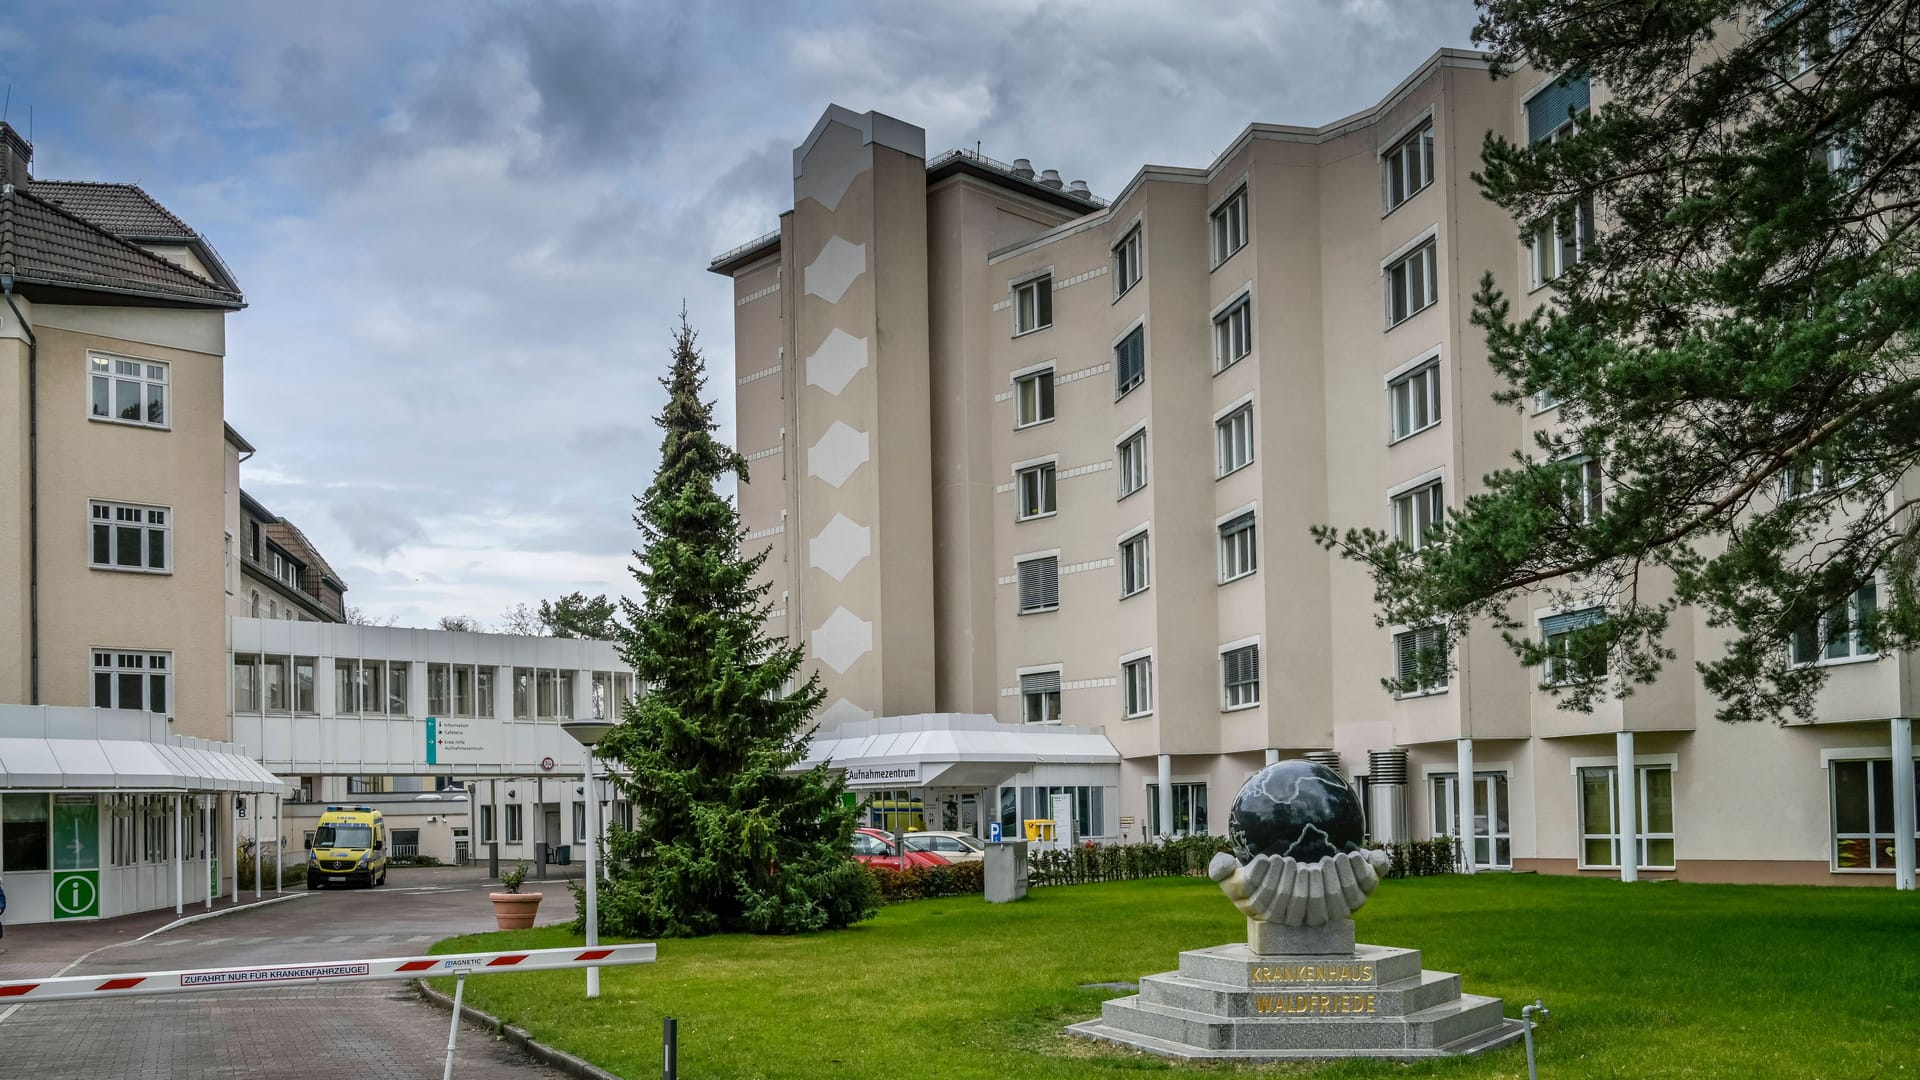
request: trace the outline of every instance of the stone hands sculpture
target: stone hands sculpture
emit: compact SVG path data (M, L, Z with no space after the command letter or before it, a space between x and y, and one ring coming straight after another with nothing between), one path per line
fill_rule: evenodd
M1290 856L1257 855L1244 865L1233 853L1216 854L1207 871L1237 908L1251 920L1291 927L1316 927L1348 917L1365 903L1380 881L1379 873L1388 861L1384 851L1354 851L1324 856L1316 863L1303 863Z

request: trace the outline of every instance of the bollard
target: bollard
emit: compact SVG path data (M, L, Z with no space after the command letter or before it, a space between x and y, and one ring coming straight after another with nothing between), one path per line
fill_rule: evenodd
M550 850L548 844L544 842L537 842L535 846L536 879L543 880L547 879L547 864Z
M663 1018L663 1080L677 1080L677 1020L670 1016Z
M1521 1014L1529 1080L1537 1080L1537 1074L1533 1036L1533 1026L1532 1014L1537 1012L1543 1019L1550 1015L1549 1011L1537 997L1534 1004L1521 1008Z
M498 842L489 842L489 879L498 881L500 874L499 847Z

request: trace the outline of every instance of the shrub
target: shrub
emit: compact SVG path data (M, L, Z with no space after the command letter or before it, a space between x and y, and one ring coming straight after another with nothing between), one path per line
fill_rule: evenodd
M1171 876L1189 876L1203 874L1214 854L1230 849L1227 838L1201 835L1141 844L1098 845L1088 841L1072 849L1031 852L1029 856L1030 885L1076 884Z
M1391 878L1400 878L1449 874L1456 872L1459 852L1457 843L1450 837L1372 845L1387 852L1390 858L1390 864L1385 876Z
M984 893L984 862L961 862L947 865L925 867L913 866L903 870L896 867L879 864L867 864L866 870L880 899L885 902L934 898Z

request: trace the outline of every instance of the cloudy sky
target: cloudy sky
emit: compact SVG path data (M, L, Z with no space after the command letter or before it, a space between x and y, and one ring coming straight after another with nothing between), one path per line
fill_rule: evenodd
M658 377L682 300L719 375L709 385L731 438L731 308L727 281L703 271L709 256L770 229L791 201L790 151L829 102L890 113L927 129L929 151L976 144L1003 161L1022 155L1111 195L1143 164L1205 165L1250 121L1319 124L1372 104L1436 48L1469 46L1470 0L1273 0L1251 3L1030 0L763 3L401 2L114 4L80 1L16 5L0 24L0 79L11 86L10 120L33 125L36 176L137 182L212 240L238 276L251 306L228 320L227 419L261 450L242 470L247 490L306 530L350 584L349 603L414 626L454 613L494 623L508 606L574 591L629 592L631 496L645 487L657 457Z

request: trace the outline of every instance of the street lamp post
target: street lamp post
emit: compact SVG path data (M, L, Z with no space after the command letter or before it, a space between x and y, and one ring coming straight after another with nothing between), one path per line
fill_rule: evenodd
M610 721L591 719L565 721L560 726L586 750L586 762L584 792L588 841L586 848L586 944L589 949L598 945L597 899L597 849L599 837L598 816L599 812L594 747L614 726ZM590 966L587 970L587 998L599 997L599 968Z

